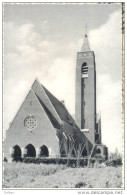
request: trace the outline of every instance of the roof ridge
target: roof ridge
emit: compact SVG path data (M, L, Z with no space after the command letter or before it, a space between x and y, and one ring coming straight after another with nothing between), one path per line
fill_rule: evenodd
M47 94L44 88L46 88L40 83L41 82L37 79L36 78L32 86L32 88L35 82L36 81L39 85L42 91L42 93L46 93L45 94L47 98L50 103L49 106L50 104L50 108L51 106L53 110L52 113L54 111L57 117L56 118L55 116L56 120L60 120L58 121L61 122L61 118L60 117L56 111L54 107L54 106L50 100L50 99ZM45 92L43 92L43 91L44 91ZM58 116L58 119L57 118Z
M49 109L46 107L46 105L43 103L43 101L38 97L38 95L35 93L35 94L42 107L42 106L46 113L49 119L55 128L60 128L60 125L59 122L56 120L56 118L54 117L53 114L49 111ZM55 120L55 123L52 121ZM52 120L52 119L54 119ZM56 123L56 124L55 124Z
M66 122L70 125L69 122L70 119L72 123L75 123L75 121L69 112L64 104L59 100L47 89L42 85L42 86L44 89L47 95L51 101L56 111L60 117L61 119L62 120ZM52 96L55 100L56 101L60 104L58 105L61 106L62 110L63 108L66 113L66 117L62 117L61 112L58 107L57 104L54 103L53 100L52 101L50 96Z

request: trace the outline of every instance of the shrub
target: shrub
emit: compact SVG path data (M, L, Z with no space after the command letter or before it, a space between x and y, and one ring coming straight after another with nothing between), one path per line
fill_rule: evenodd
M3 161L5 162L8 162L7 158L5 156Z
M82 167L87 166L87 159L83 159L69 158L40 158L26 157L28 158L24 158L20 161L28 164L32 163L37 164L43 163L44 164L48 164L46 165L50 164L65 165L67 165L69 167L75 167L80 166Z
M106 164L108 166L114 166L114 167L124 164L122 162L122 158L120 157L118 158L117 158L110 160L106 161L105 165Z
M75 187L76 188L82 188L86 186L86 183L82 182L80 182L76 184Z

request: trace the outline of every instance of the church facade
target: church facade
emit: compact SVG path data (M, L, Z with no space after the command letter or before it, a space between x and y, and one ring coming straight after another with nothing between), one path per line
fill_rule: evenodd
M76 157L92 157L97 154L101 155L103 159L107 159L108 154L106 146L102 144L101 139L101 118L96 117L96 68L94 52L90 50L87 33L86 35L85 33L83 45L81 51L77 53L76 76L76 90L75 95L76 99L75 106L75 121L69 113L66 107L63 102L61 102L52 94L36 79L35 80L23 103L18 111L11 124L9 128L6 132L6 138L4 141L4 156L8 159L12 159L29 157L33 157L37 158L42 157Z

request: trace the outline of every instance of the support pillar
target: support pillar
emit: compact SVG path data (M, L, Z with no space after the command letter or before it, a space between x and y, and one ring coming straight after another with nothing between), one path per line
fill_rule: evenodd
M8 160L9 163L13 163L12 162L14 155L14 149L13 148L9 148L9 154L10 158Z
M9 148L9 153L11 158L15 157L14 156L14 149L13 148Z
M27 156L27 149L23 148L21 148L22 153L21 156L23 158Z
M36 158L39 158L40 156L41 149L40 148L36 148Z

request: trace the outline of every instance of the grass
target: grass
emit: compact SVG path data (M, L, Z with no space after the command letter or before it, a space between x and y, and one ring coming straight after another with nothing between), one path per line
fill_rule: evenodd
M64 165L57 165L35 164L13 163L15 162L11 163L12 164L6 163L4 165L4 177L3 188L121 188L122 184L122 167L120 166L116 168L117 167L112 167L90 168L68 168Z

